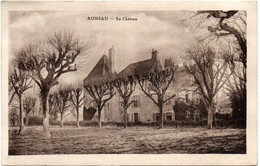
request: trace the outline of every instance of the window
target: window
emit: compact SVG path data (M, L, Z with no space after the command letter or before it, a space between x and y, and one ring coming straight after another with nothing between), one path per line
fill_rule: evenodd
M186 120L190 119L191 114L190 111L186 111L185 113L186 117L185 115L186 119Z
M166 113L166 121L172 121L172 113Z
M195 110L194 115L194 120L196 121L200 119L200 114L199 110Z
M140 96L138 95L134 95L133 98L133 107L140 107Z
M200 96L199 95L194 93L195 94L192 94L191 100L195 103L200 103Z
M134 122L138 122L138 113L134 113Z
M133 104L134 102L134 107L138 107L138 101L134 101Z
M159 120L159 113L154 113L153 116L153 121L158 122Z

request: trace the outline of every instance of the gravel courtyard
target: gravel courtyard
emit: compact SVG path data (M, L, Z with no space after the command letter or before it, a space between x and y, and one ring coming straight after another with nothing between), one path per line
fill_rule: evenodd
M159 130L152 127L130 127L126 129L119 127L106 127L101 128L93 127L80 127L82 128L65 127L62 129L56 126L51 126L52 140L46 140L43 135L43 130L41 126L37 126L33 127L27 127L25 131L20 135L15 134L16 128L11 128L9 138L9 155L25 155L48 154L145 154L149 153L153 154L176 153L174 154L183 153L242 153L242 154L246 153L246 129L217 129L209 130L205 128L168 128Z

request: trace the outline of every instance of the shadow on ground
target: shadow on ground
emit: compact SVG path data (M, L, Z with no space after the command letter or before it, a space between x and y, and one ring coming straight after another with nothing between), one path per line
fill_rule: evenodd
M246 129L217 129L209 130L205 128L184 128L180 129L174 128L161 129L161 130L149 127L130 127L126 129L118 127L106 127L102 128L90 127L74 128L70 127L66 127L62 129L55 127L51 127L52 139L48 140L44 138L42 127L36 126L38 127L27 127L25 131L20 135L17 135L14 128L10 130L9 139L9 155L26 155L49 154L149 154L159 154L172 153L176 154L181 153L191 154L198 153L235 153L246 154Z

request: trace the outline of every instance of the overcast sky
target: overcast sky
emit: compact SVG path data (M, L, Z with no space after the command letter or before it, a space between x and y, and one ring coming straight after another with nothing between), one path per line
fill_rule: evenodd
M181 21L184 19L189 17L191 13L183 12L113 12L87 12L83 11L67 12L63 11L57 12L44 12L10 12L9 23L9 48L10 52L9 56L11 57L22 47L27 43L33 40L37 40L56 30L67 28L74 30L80 37L87 42L91 43L91 48L82 57L77 60L80 63L78 71L64 75L61 79L63 81L70 82L74 80L82 81L92 69L96 63L104 53L108 54L108 50L113 44L115 51L115 68L117 72L119 72L130 63L150 58L152 49L158 49L160 53L161 58L172 57L177 58L184 55L184 50L194 39L195 34L191 31L191 27L187 21ZM109 18L122 17L126 17L137 18L137 21L118 21L114 20L104 21L91 21L86 18L90 16L108 16Z

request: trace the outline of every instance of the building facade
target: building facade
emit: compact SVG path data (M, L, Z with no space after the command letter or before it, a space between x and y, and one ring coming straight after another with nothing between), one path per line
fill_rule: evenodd
M158 68L167 67L167 65L172 65L168 60L163 63L158 59L159 53L157 50L153 50L150 59L145 60L130 64L127 67L117 74L114 69L114 62L115 56L113 47L109 51L109 56L103 55L101 58L89 74L84 80L84 85L97 84L101 83L103 77L126 77L134 75L136 72L140 72L144 74L150 73L155 67ZM142 91L137 83L134 91L130 99L132 103L127 110L127 118L128 122L132 122L136 123L138 122L147 123L159 121L159 110L156 104L147 96ZM175 77L181 77L181 80L177 81L177 79L172 82L168 88L166 96L176 95L176 97L168 101L164 104L163 111L163 117L164 121L175 121L175 112L173 109L174 104L177 97L187 97L190 95L187 93L183 94L182 90L187 84L187 87L190 86L191 81L190 77L186 72L183 66L180 66L175 73ZM115 96L106 103L101 112L101 121L106 122L124 122L124 114L123 110L122 99L118 93L116 93ZM93 121L97 120L97 115L96 106L91 96L90 96L85 89L85 96L83 114L83 120ZM149 86L147 81L145 84Z

